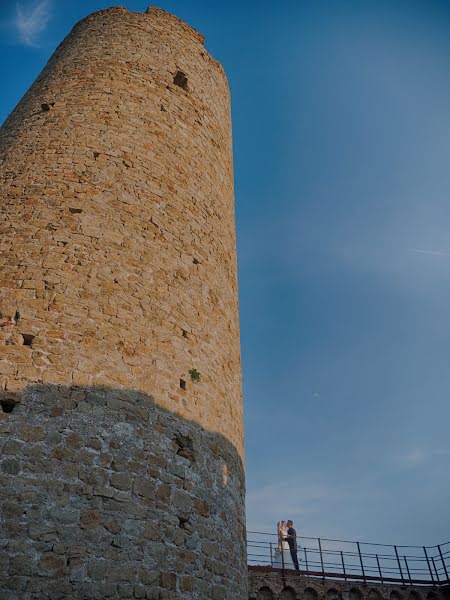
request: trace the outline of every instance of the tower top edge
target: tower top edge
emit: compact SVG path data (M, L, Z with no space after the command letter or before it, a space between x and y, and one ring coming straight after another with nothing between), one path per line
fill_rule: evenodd
M156 6L150 6L143 12L139 12L131 11L122 6L113 6L96 11L81 19L81 22L100 15L110 15L116 13L117 15L126 14L138 15L144 19L151 17L159 20L168 22L172 26L181 30L191 35L195 38L203 45L206 37L187 23L175 15Z
M146 10L144 14L153 16L169 20L186 31L190 33L199 40L200 44L204 44L205 40L205 36L187 23L175 15L158 7L154 6L149 6Z
M175 15L156 6L150 6L143 12L130 11L122 6L114 6L92 12L78 22L78 24L103 16L112 16L117 15L117 19L122 15L131 15L144 21L153 22L157 24L169 26L174 31L178 31L190 36L202 46L202 51L207 58L216 66L228 84L226 73L221 63L216 59L210 53L204 46L205 36L187 23Z

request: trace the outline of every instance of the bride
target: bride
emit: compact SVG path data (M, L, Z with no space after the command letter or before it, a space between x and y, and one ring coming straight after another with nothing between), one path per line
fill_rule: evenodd
M278 539L278 545L274 552L273 561L272 566L276 568L294 569L295 568L290 551L289 545L286 539L288 528L285 521L281 521L277 523Z

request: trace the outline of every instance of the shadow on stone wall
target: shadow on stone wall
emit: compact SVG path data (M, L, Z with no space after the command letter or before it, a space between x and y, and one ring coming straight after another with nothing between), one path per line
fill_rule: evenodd
M247 597L244 498L244 472L241 459L232 444L220 434L208 432L196 424L155 406L152 397L132 390L51 385L33 385L26 389L12 412L0 412L0 503L3 508L0 519L0 593L0 599L87 598L242 599Z

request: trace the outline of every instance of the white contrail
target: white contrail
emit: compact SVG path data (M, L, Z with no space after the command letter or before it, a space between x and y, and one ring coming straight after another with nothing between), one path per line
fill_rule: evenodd
M441 251L425 250L410 248L409 247L408 252L409 252L434 256L450 256L450 252Z
M51 16L50 4L50 0L39 0L33 4L25 7L17 2L16 9L16 19L15 23L22 43L29 46L36 46L36 38L46 28Z

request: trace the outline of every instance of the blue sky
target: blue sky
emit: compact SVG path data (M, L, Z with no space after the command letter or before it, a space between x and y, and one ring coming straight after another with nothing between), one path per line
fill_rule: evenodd
M450 539L450 435L450 317L450 5L445 2L407 0L296 0L227 2L160 0L159 6L178 15L206 35L206 47L225 66L232 94L241 324L246 432L246 450L249 529L270 531L279 518L293 518L301 534L393 543L434 544ZM77 19L110 4L99 0L18 2L2 0L0 7L2 94L0 98L0 120L7 116ZM146 2L124 1L127 9L143 12Z

